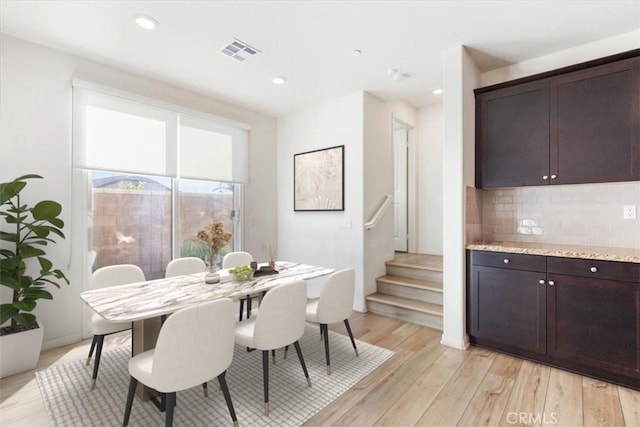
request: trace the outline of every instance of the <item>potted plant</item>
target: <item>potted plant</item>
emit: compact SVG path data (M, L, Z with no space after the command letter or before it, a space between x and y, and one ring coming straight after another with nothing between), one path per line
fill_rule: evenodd
M8 182L0 183L0 215L2 219L0 231L0 285L11 290L12 297L11 302L0 304L0 327L10 321L8 325L0 328L0 378L32 369L36 366L42 345L43 327L37 323L35 316L32 312L40 299L53 299L52 294L46 289L51 286L60 287L59 281L70 283L62 271L54 268L52 262L47 259L43 247L55 242L53 235L64 239L63 229L64 223L59 217L62 210L60 203L49 200L41 201L32 206L22 203L21 194L29 179L41 179L40 175L25 175Z

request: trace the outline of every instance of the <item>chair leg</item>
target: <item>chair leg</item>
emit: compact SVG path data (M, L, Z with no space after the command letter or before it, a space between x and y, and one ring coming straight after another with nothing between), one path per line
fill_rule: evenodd
M242 321L243 317L244 305L244 299L240 299L239 317L239 321Z
M285 360L287 359L288 351L289 346L287 346L289 345L285 346L283 359Z
M226 370L217 377L224 397L231 417L234 425L236 427L238 426L238 422L228 388L226 381Z
M95 348L97 341L97 337L98 336L94 335L92 341L89 353L86 362L87 367L90 363L91 358L95 349Z
M247 297L247 318L248 320L251 316L252 306L252 297L253 296L249 295Z
M328 325L326 324L321 324L320 326L323 331L324 339L325 357L326 361L327 375L331 375L330 355L329 346L329 342Z
M269 372L268 374L269 366L269 351L267 350L262 351L263 367L263 377L264 399L264 412L267 417L269 414Z
M295 349L299 359L309 387L312 387L311 382L301 350L298 340L294 344Z
M208 396L208 386L206 382L202 383L203 393L203 395L206 399Z
M356 357L360 356L359 355L353 335L348 319L344 319L344 323L347 330L353 347L355 352Z
M101 358L101 354L104 340L104 335L98 335L97 338L97 343L96 354L95 358L91 384L91 390L95 389L98 371Z
M123 422L123 426L127 426L129 421L133 400L134 400L135 392L138 383L137 379L131 376L126 404L124 417Z
M176 392L166 393L166 404L165 423L165 427L172 427L173 423L174 410L176 403Z
M274 366L276 363L276 352L274 348L272 351L271 349L272 358Z

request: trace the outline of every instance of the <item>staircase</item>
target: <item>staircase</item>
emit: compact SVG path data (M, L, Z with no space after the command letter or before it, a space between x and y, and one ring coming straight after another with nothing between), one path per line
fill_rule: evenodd
M370 312L442 330L443 300L442 257L430 255L406 254L397 254L396 259L386 262L386 275L376 279L377 285L377 292L366 297L368 308Z

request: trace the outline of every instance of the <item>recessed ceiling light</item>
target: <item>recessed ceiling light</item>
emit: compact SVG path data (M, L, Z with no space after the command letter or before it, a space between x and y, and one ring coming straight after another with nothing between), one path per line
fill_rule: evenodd
M133 16L137 25L142 28L147 30L151 30L156 28L159 24L157 20L154 18L150 16L142 14L138 14Z
M443 89L442 88L438 88L438 89L433 90L433 94L438 95L442 94L443 93Z
M362 53L363 52L359 49L355 49L351 51L352 56L360 56Z
M281 85L285 83L287 79L285 77L281 76L277 76L272 78L272 83L277 85Z

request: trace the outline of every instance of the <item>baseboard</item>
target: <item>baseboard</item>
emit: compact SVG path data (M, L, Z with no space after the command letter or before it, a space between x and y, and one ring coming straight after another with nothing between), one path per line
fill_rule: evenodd
M81 333L76 333L74 334L66 335L62 337L59 337L43 341L42 351L64 346L66 345L73 344L80 342L82 339Z
M467 350L470 345L468 334L464 334L460 339L452 339L449 337L445 337L445 334L443 333L440 343L443 345L461 350Z

